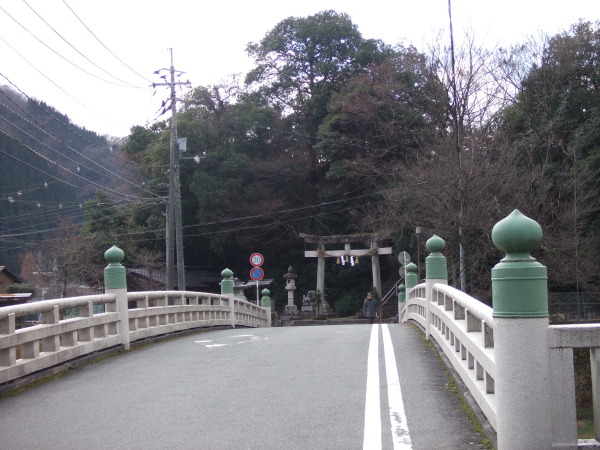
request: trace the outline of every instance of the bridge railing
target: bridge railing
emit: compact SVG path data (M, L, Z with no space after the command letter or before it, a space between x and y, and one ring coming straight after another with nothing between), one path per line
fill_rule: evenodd
M265 309L252 303L235 298L231 299L226 295L186 291L150 291L127 293L128 302L135 302L135 308L129 308L129 330L130 342L162 334L177 332L195 328L221 326L236 326L253 327L268 326L268 319ZM169 298L173 304L169 306Z
M113 293L33 302L0 308L0 384L67 361L91 353L123 344L122 323L123 318L116 306L117 296ZM262 327L269 325L266 309L246 301L218 294L186 291L127 292L128 311L128 342L134 342L156 336L201 328L224 326ZM40 315L40 324L19 329L15 328L20 319L32 315ZM102 308L93 308L100 304Z
M8 306L0 308L0 384L93 352L121 344L122 339L119 333L120 316L114 309L116 295L104 294L34 302L21 305ZM16 330L17 319L35 314L41 314L41 324ZM74 310L76 317L61 318L67 309ZM103 309L110 312L94 313L94 305L105 305Z
M222 272L225 278L221 283L222 294L187 291L165 291L127 292L124 267L119 264L124 255L121 250L114 247L105 253L110 264L105 271L105 285L108 292L104 294L42 301L0 308L0 384L14 380L44 369L48 369L79 357L112 347L119 346L128 351L130 343L157 336L195 329L224 326L261 327L270 326L270 299L268 289L263 291L263 307L235 298L233 294L233 273L227 269ZM17 323L23 322L24 317L33 315L41 317L40 323L33 326L17 329Z
M476 402L495 430L496 418L494 388L495 367L493 349L493 329L492 308L452 287L442 284L434 284L432 290L432 299L429 309L429 318L427 316L427 302L425 293L426 285L423 283L411 289L406 304L408 311L408 319L419 323L424 330L428 320L430 321L430 336L439 346L454 369L468 389Z
M532 448L574 449L579 448L600 448L600 324L549 325L546 269L528 254L541 242L541 229L537 224L517 211L497 224L492 233L493 242L507 254L492 270L493 309L448 284L446 262L441 252L446 244L436 235L427 242L427 248L431 253L426 260L426 283L417 284L416 267L412 262L406 266L406 300L399 294L401 321L413 320L422 327L427 338L436 342L497 434L499 449ZM573 351L576 347L590 349L592 391L595 439L578 440Z

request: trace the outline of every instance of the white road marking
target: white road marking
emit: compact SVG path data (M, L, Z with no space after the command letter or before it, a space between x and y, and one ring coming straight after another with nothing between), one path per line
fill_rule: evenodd
M381 435L380 391L379 380L379 361L378 357L379 347L379 329L378 325L373 325L371 333L368 355L367 368L367 381L365 411L365 418L363 450L378 450L382 448Z
M388 324L381 324L382 330L388 396L389 416L391 427L391 436L394 450L412 450L412 445L405 413L395 355ZM367 364L367 381L365 411L365 424L363 446L363 450L380 450L382 446L382 436L381 405L379 375L379 325L372 325Z
M207 348L223 347L224 346L245 344L262 340L267 340L268 338L261 337L253 335L237 335L235 336L231 336L224 338L216 339L222 342L223 341L231 341L229 342L219 343L215 343L214 344L215 340L202 340L194 341L194 343L201 344ZM230 342L235 339L236 341Z
M391 424L391 429L393 444L395 450L412 450L412 445L405 413L395 355L388 325L384 324L382 327L382 331L384 347L386 374L387 378L389 411Z

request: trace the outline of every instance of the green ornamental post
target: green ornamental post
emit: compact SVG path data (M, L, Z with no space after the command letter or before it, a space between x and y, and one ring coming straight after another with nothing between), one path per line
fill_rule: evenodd
M397 292L398 302L401 303L405 302L406 294L406 287L404 284L400 284L397 288Z
M398 322L401 323L403 322L403 317L407 317L408 314L402 314L405 312L405 308L407 307L405 302L406 298L406 288L404 284L401 284L397 286L398 309Z
M550 398L548 329L549 325L547 293L547 269L529 254L540 245L543 235L540 225L517 210L496 224L492 231L492 242L507 255L491 270L493 304L495 361L496 365L495 392L497 400L497 422L498 450L521 448L552 448L552 415Z
M227 296L229 301L230 311L231 324L232 328L235 328L236 322L235 309L234 286L233 271L227 268L221 272L223 279L220 284L221 288L221 294Z
M108 262L108 266L104 270L104 279L105 289L127 289L126 276L126 269L121 263L125 256L124 251L115 246L113 246L107 250L104 255L104 259Z
M507 255L492 270L492 283L493 311L494 317L515 318L538 317L548 317L547 268L531 257L530 252L540 245L543 235L540 225L516 209L507 217L495 225L492 231L492 239L495 245Z
M233 273L234 272L227 268L221 272L223 279L220 284L221 288L221 294L223 295L234 294L234 288L233 290L234 284Z
M266 288L261 291L262 296L261 299L261 306L266 309L267 315L267 327L271 327L271 302L270 291Z
M426 247L430 254L426 259L426 279L445 280L447 281L448 276L446 259L441 252L445 249L445 241L436 234L426 241Z
M262 296L261 299L261 306L266 308L270 308L271 306L271 302L270 291L266 288L261 291Z
M104 271L104 275L105 293L116 294L116 304L107 304L107 312L119 312L119 332L121 336L121 342L125 351L130 349L128 304L127 295L126 269L121 263L125 256L124 252L116 246L113 246L105 252L104 257L108 264Z
M431 313L431 303L433 299L433 286L436 284L443 284L447 285L448 281L447 264L446 258L441 253L445 248L445 241L436 234L427 240L426 247L430 253L426 259L426 278L425 282L426 288L426 339L429 339L432 320Z
M410 262L410 263L406 265L406 273L405 277L406 287L406 291L409 291L418 284L417 266L414 263Z

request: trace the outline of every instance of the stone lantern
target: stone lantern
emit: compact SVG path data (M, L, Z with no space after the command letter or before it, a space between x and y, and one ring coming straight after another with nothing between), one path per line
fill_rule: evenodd
M294 302L294 292L296 289L295 281L298 275L294 273L292 265L290 266L287 273L283 276L286 281L285 289L287 290L288 294L288 303L285 307L284 315L297 315L298 311L296 306Z

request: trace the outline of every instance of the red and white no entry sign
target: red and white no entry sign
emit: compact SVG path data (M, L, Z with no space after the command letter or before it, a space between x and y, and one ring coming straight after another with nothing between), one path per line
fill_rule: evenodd
M261 266L264 262L264 258L262 254L258 253L253 253L250 257L250 261L251 265L256 267Z

